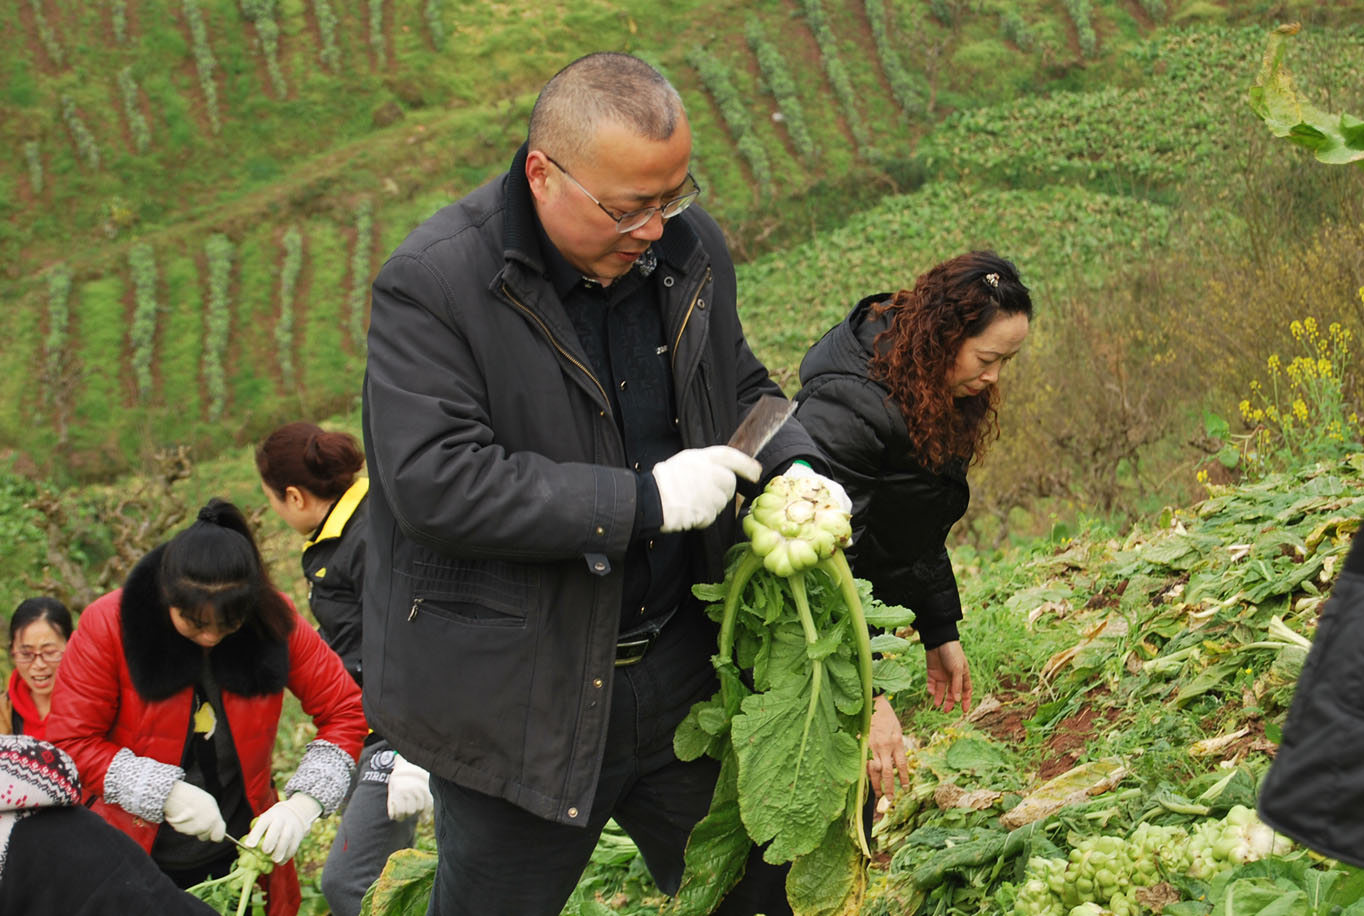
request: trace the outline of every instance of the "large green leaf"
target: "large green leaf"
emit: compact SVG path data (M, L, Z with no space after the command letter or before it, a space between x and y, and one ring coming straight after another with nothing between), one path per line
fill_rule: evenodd
M1319 109L1297 90L1292 75L1284 63L1284 40L1299 30L1297 26L1280 26L1269 37L1259 75L1249 94L1250 107L1266 124L1275 136L1289 139L1312 150L1318 160L1331 164L1344 164L1364 160L1364 121L1349 114L1330 114Z
M830 823L823 840L813 851L794 860L786 881L787 897L795 916L838 916L857 912L857 904L865 877L861 852L846 830L846 825L841 819Z
M771 843L764 852L764 859L777 864L811 852L821 842L830 821L843 814L849 787L857 780L861 771L858 742L840 725L827 675L820 670L815 688L819 692L812 709L804 692L772 691L747 697L732 724L732 743L739 762L738 784L742 819L756 843Z
M677 894L664 908L663 912L673 916L703 916L712 912L722 899L744 874L748 852L753 845L740 818L737 794L737 769L732 755L725 755L709 812L691 831L684 854L685 868L682 882Z
M435 875L437 858L435 854L421 850L410 848L394 852L389 858L379 877L364 895L360 909L361 916L425 916Z

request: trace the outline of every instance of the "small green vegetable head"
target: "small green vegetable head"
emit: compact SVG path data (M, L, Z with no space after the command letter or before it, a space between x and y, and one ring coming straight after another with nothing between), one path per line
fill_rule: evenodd
M820 481L807 477L792 478L780 476L771 479L744 520L743 526L754 552L762 558L768 571L780 577L814 567L820 560L831 556L836 548L848 546L851 542L850 516L835 503L827 487Z

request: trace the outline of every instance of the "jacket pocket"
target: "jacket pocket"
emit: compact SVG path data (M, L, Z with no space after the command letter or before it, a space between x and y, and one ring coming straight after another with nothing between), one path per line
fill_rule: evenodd
M408 580L408 592L412 597L408 616L410 621L428 613L462 624L485 627L525 627L531 609L537 606L539 594L539 570L535 566L496 560L454 560L432 556L415 558L410 572L398 571L398 575Z

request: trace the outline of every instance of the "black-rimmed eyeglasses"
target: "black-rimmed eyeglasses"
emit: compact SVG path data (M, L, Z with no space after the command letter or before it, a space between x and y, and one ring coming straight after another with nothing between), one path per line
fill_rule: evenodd
M674 217L689 207L697 198L701 192L701 188L689 171L686 176L686 180L693 188L686 193L655 206L643 208L622 214L618 214L609 209L594 195L555 160L547 156L547 160L557 168L607 215L615 222L618 233L625 234L636 230L648 223L657 211L665 221Z

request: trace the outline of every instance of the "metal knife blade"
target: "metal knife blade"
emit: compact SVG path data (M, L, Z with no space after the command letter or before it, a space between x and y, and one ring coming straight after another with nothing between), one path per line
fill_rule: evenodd
M785 398L770 395L764 397L750 410L729 440L728 445L753 457L766 445L796 409L796 403Z

